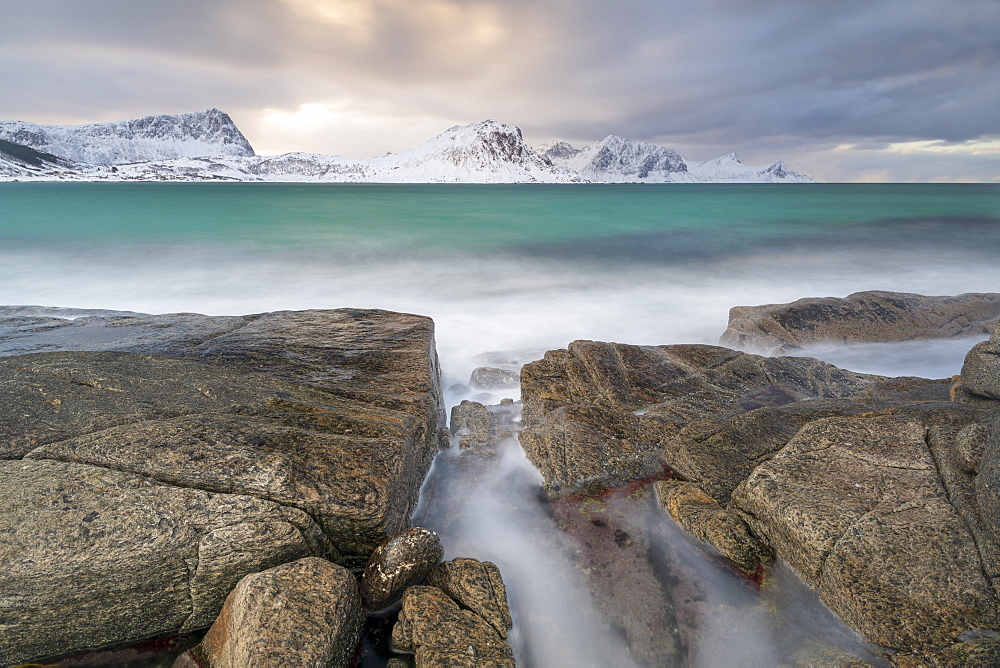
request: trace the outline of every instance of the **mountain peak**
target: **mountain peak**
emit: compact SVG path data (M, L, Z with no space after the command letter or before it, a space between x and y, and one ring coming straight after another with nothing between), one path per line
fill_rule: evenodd
M0 138L72 161L96 165L111 165L192 157L254 156L253 149L228 115L220 110L213 108L208 110L170 115L154 115L118 122L75 125L39 125L22 122L0 122Z

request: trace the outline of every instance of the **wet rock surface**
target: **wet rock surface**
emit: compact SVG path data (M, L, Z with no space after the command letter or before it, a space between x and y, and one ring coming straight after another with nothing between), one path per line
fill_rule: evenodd
M438 565L428 576L427 583L442 590L463 608L470 610L486 620L496 631L500 637L506 639L512 625L505 586L499 568L491 562L465 558L456 558Z
M217 619L200 645L189 651L193 661L216 668L241 668L249 666L348 666L355 653L364 619L357 582L348 570L319 558L306 558L243 577L228 596Z
M514 421L520 416L520 402L506 400L498 405L486 405L470 400L463 400L460 404L453 407L451 414L451 428L453 437L457 440L460 453L474 455L475 459L482 461L495 459L500 444L506 440L513 438L520 428Z
M410 584L422 580L440 561L443 555L443 548L439 535L428 529L416 527L398 532L379 545L372 553L361 580L361 595L365 608L370 611L379 611L393 603Z
M759 577L774 557L771 549L750 530L739 516L725 509L714 499L693 483L676 481L658 481L654 486L658 502L680 526L697 538L711 545L743 572L752 577Z
M968 630L997 626L997 598L984 572L974 536L951 503L938 476L934 460L926 444L924 425L882 417L853 419L829 418L809 424L774 458L757 469L733 494L732 502L753 529L811 585L831 608L874 643L896 648L941 644Z
M488 622L469 610L463 609L440 589L426 586L415 586L407 589L403 597L401 613L392 633L393 646L397 651L414 653L416 667L425 668L451 666L474 666L511 667L515 665L511 648Z
M478 367L471 373L469 384L474 389L496 390L517 388L519 381L519 372L515 370L492 367Z
M522 373L525 425L521 443L545 477L545 490L558 506L582 492L600 498L601 490L644 478L664 465L680 479L655 483L660 504L681 527L707 543L753 579L765 577L772 553L789 564L834 612L871 642L903 651L921 647L918 656L946 657L967 634L996 634L1000 626L997 592L1000 545L996 524L1000 484L1000 417L986 381L1000 366L977 347L970 355L957 394L949 381L869 376L844 371L807 358L764 358L709 346L631 346L576 341L565 350L549 352L542 361L526 365ZM577 526L566 531L579 537L588 535ZM977 644L970 652L988 652ZM674 615L685 617L683 604Z
M565 350L549 351L543 360L526 365L522 371L525 428L520 439L529 458L543 474L547 493L556 496L616 487L659 471L664 463L664 453L671 449L675 456L665 458L669 466L675 463L702 486L715 484L698 472L703 447L686 448L690 456L676 456L685 450L684 439L708 437L713 431L701 429L703 421L721 422L764 407L776 408L817 399L848 399L872 409L933 396L948 399L946 383L914 379L890 379L847 371L810 358L767 358L708 345L637 346L577 340ZM742 469L725 486L731 487L784 438L791 435L794 424L808 419L791 412L777 418L790 424L776 426L774 438L746 446L725 445L716 462L707 462L708 469L718 470L717 461L728 466L736 453L736 465ZM830 404L818 410L858 410L848 403Z
M383 311L343 309L335 311L282 312L240 317L101 315L67 323L43 314L9 313L0 325L0 362L0 457L17 505L4 509L0 522L18 527L18 554L54 556L14 559L0 591L12 632L3 634L5 655L24 660L141 639L189 628L208 627L234 583L247 573L313 554L350 566L362 566L377 544L406 525L445 425L431 321L427 318ZM101 608L104 595L88 593L66 573L75 566L93 580L93 590L107 589L108 614L80 613L86 622L46 635L42 616L28 610L56 609L78 596ZM216 527L199 516L200 507L237 497L246 517L219 512L230 523ZM62 496L52 496L18 473L55 466L65 470L52 485ZM130 573L169 571L171 580L154 586L117 571L116 564ZM17 594L30 579L38 598L28 607ZM109 553L88 570L79 559L96 549ZM80 511L45 519L56 500ZM161 539L142 534L152 520L167 528ZM184 593L180 602L161 594L157 588ZM93 497L106 497L115 507L94 506ZM160 548L173 535L179 544ZM99 493L99 482L113 488Z
M845 298L804 298L791 303L733 307L730 311L728 327L719 344L751 352L769 354L786 354L805 345L827 342L888 342L927 338L969 337L988 333L1000 317L1000 293L971 293L955 296L925 296L916 294L878 291L852 293Z

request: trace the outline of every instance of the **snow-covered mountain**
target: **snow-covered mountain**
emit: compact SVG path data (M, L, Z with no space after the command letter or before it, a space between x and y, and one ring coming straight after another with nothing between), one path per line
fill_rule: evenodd
M810 177L791 171L783 162L778 161L764 168L753 167L742 164L735 153L704 162L689 161L670 148L611 135L598 142L579 149L565 142L553 142L539 146L536 150L555 165L574 170L588 181L611 183L643 182L660 183L815 183Z
M74 163L51 154L39 151L27 146L0 139L0 177L56 177L63 172L72 171L79 171L79 166Z
M206 180L217 179L252 181L423 183L434 182L457 183L560 183L581 181L580 176L568 170L555 167L526 144L518 128L491 120L474 124L453 127L416 148L375 158L362 160L316 154L292 153L275 156L191 158L118 165L114 177L124 179Z
M612 135L579 150L563 141L541 147L539 151L555 165L571 169L588 181L601 182L671 182L673 175L687 172L684 158L669 148Z
M699 182L728 183L817 183L810 177L790 170L784 162L779 160L765 167L754 167L743 164L735 153L732 153L704 162L697 162L687 161L688 174Z
M365 160L305 153L258 157L228 115L216 109L186 114L153 116L123 122L69 126L39 125L17 121L0 121L0 180L23 179L48 180L213 180L296 182L448 183L692 182L813 182L809 177L793 172L780 161L764 168L747 167L733 154L702 163L688 161L670 148L611 136L580 150L563 141L533 149L525 143L519 128L491 120L451 128L416 148Z
M253 149L228 115L216 108L205 111L172 115L159 115L118 122L77 125L39 125L22 121L0 121L0 138L69 160L92 165L109 165L202 156L254 156Z

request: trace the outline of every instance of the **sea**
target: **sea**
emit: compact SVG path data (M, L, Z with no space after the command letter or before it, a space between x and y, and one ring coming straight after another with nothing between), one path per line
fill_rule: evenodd
M1000 291L1000 184L447 185L188 183L0 183L0 304L57 307L68 318L95 309L157 313L193 312L217 315L314 308L376 308L432 316L448 401L518 399L517 388L477 394L469 385L470 371L481 365L516 367L579 338L640 344L718 343L732 306L790 302L803 297L844 296L864 289L939 295ZM500 476L467 503L466 534L443 536L476 552L502 565L516 625L511 638L520 665L639 665L623 645L621 628L609 630L583 611L596 603L571 566L572 549L531 538L554 531L551 515L537 496L539 477L514 442L504 453ZM871 650L832 620L816 600L802 613L810 594L787 573L781 591L747 592L747 610L785 608L780 634L753 622L736 648L700 647L695 664L772 665L784 656L779 639L795 623L858 655ZM959 373L965 352L983 338L826 347L804 352L858 372L943 378ZM525 621L540 616L582 626L559 633L537 633ZM436 462L432 475L457 475L452 468ZM513 489L520 495L516 504L502 498Z

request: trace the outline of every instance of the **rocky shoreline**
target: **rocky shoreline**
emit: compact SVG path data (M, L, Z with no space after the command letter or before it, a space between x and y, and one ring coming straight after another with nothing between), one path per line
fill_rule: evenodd
M392 612L392 666L514 665L510 617L502 575L492 563L459 557L443 562L438 535L409 525L434 454L452 442L456 463L487 479L503 444L516 436L538 471L556 524L575 552L607 624L619 629L640 666L693 663L705 608L663 532L674 522L751 583L765 583L787 566L877 652L868 656L802 644L781 658L791 665L994 665L1000 661L1000 331L997 294L938 297L861 292L837 303L829 299L733 309L725 343L771 350L817 340L899 340L992 331L990 340L974 346L955 379L892 378L856 373L805 357L771 357L710 345L644 346L578 340L521 369L521 402L487 406L469 400L454 408L448 431L430 318L383 311L351 309L270 313L235 317L101 313L69 320L29 307L0 308L0 562L0 665L12 665L212 630L175 665L347 665L356 660L364 618ZM509 371L478 369L472 380L481 386L510 386Z

